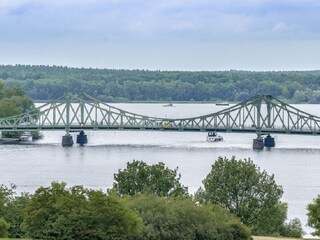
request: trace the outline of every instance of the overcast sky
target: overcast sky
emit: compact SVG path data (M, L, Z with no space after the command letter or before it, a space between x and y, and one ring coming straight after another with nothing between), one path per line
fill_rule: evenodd
M173 70L227 70L231 69L246 70L309 70L320 69L320 0L314 0L54 0L0 0L0 64L56 65L82 67L128 69Z

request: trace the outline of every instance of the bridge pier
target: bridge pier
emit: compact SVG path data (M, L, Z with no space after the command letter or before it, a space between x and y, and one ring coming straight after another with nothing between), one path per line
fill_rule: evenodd
M76 139L77 144L78 144L82 145L87 144L88 140L87 142L87 136L88 135L84 134L84 131L80 131L80 132L77 136L77 141Z
M253 139L253 149L256 150L263 150L264 148L264 139L261 137L259 136L255 139Z
M72 135L70 135L67 131L66 136L65 134L62 138L62 146L65 147L73 146L73 139Z
M264 146L269 148L271 147L275 147L275 139L268 134L265 138L264 141Z

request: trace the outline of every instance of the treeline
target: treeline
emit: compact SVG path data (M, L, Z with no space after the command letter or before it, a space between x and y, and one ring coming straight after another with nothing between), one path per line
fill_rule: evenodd
M212 166L211 171L203 181L204 187L199 189L194 195L189 195L187 188L180 183L180 176L177 169L170 169L162 162L153 165L149 165L142 161L135 161L128 163L126 169L120 170L114 176L113 187L107 191L86 189L82 186L67 187L65 183L54 182L48 187L40 187L32 194L25 193L20 195L15 194L15 186L0 185L0 237L43 239L51 240L68 239L87 240L91 239L102 240L117 240L121 239L134 240L247 240L251 239L251 234L296 237L301 237L303 233L301 224L298 219L287 222L287 205L280 201L283 192L281 187L275 183L273 175L269 176L250 160L237 160L233 157L230 159L219 157Z
M0 81L4 82L8 87L20 87L24 89L27 95L36 100L48 100L55 99L61 96L66 92L70 92L74 93L85 92L102 100L110 102L119 101L233 101L241 101L253 96L261 94L274 96L289 102L300 103L320 103L320 71L268 72L232 71L218 71L214 72L204 71L198 72L176 71L119 70L110 69L74 68L56 66L2 65L0 68Z

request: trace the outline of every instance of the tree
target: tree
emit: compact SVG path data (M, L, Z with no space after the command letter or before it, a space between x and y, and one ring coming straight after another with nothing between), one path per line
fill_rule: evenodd
M23 231L21 230L20 226L23 220L24 216L24 211L26 206L29 202L30 197L28 194L22 193L19 197L15 192L16 187L13 183L9 187L4 185L0 185L0 218L3 218L8 224L8 237L20 238L25 236Z
M35 109L34 103L30 97L26 96L24 90L21 88L5 88L4 84L0 82L0 118L3 118L18 115L25 112L30 111ZM21 132L8 132L4 131L6 132L2 132L2 135L8 137L15 137L19 136L23 133ZM33 135L37 136L40 133L36 132L33 132Z
M13 198L13 196L15 192L16 186L13 184L12 184L8 187L2 184L0 186L0 217L3 217L5 214L5 209L6 207L10 202Z
M29 204L31 196L27 193L21 193L21 195L19 196L15 195L7 204L5 208L5 212L4 216L6 220L10 225L9 229L8 230L8 236L11 238L22 238L26 236L26 235L25 231L21 228L21 225L25 216L24 211L25 213L26 206Z
M309 204L307 208L308 212L307 211L308 221L308 225L316 230L313 233L314 236L320 236L320 196L319 194L317 198L313 200L313 202Z
M195 196L201 201L217 204L229 210L240 218L242 222L252 228L254 233L260 233L269 234L278 233L286 218L286 206L279 201L283 193L282 187L276 184L273 175L269 176L265 171L260 171L260 168L249 159L237 160L233 157L230 159L219 157L217 161L212 165L211 171L203 181L204 189L199 189ZM265 224L268 219L268 225Z
M280 233L282 235L280 236L289 237L300 238L305 234L303 230L301 222L298 218L295 218L289 221L290 222L285 223Z
M172 240L170 239L181 240L189 239L192 240L201 240L205 239L210 240L248 240L251 234L249 228L240 223L240 220L226 210L216 205L210 204L199 205L195 203L188 197L160 197L153 194L138 194L131 197L127 197L127 203L129 207L137 211L143 220L144 224L141 234L135 237L134 240L146 240L150 239L157 240Z
M8 230L10 225L2 218L0 218L0 238L4 238L8 236Z
M53 182L50 187L45 188L41 187L37 189L26 209L26 215L23 223L23 227L26 231L29 237L36 239L75 239L84 240L95 239L99 240L106 239L125 239L135 235L140 232L142 221L138 215L132 210L125 206L119 198L114 194L107 195L101 191L91 190L86 189L81 186L75 186L68 189L65 183L59 183Z
M177 174L178 168L172 170L166 167L164 163L161 162L157 164L152 165L148 165L142 161L138 161L134 160L133 162L127 164L127 168L123 170L119 170L117 174L114 174L114 181L113 188L117 194L122 195L134 195L138 193L153 193L159 196L178 196L187 195L187 188L181 185L180 180L181 176Z

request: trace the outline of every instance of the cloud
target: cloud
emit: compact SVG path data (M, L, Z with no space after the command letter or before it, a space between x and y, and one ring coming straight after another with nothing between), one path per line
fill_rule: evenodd
M181 48L180 53L192 49L199 49L203 46L224 44L237 45L244 43L249 47L252 43L270 41L270 43L280 41L318 41L320 37L320 1L316 0L180 0L160 0L156 1L134 0L79 0L57 1L33 0L0 0L0 47L25 45L37 50L38 46L63 49L66 54L72 46L72 54L79 49L98 54L103 51L91 46L109 49L128 49L128 46L135 48L147 55L146 51L151 52L151 48L165 49L169 46L186 46L186 50Z
M278 22L280 23L276 23L276 24L272 29L273 31L280 32L286 32L290 30L291 29L287 24L283 22Z
M19 35L19 31L28 31L38 36L37 32L43 32L49 36L55 35L51 32L55 30L60 37L64 34L69 37L73 34L85 36L90 33L98 36L112 38L118 40L143 39L151 41L157 39L168 39L179 38L179 33L184 39L187 35L189 40L202 38L208 41L229 39L236 37L245 38L276 37L279 32L286 30L296 31L298 38L301 33L317 33L319 29L318 13L320 9L320 4L315 0L300 1L296 0L262 0L258 1L252 0L241 0L237 1L229 0L222 1L216 0L162 0L158 1L130 0L80 0L58 1L28 0L4 0L0 2L2 26L5 27L3 23L16 27L11 29L12 36ZM290 26L300 26L294 29Z

